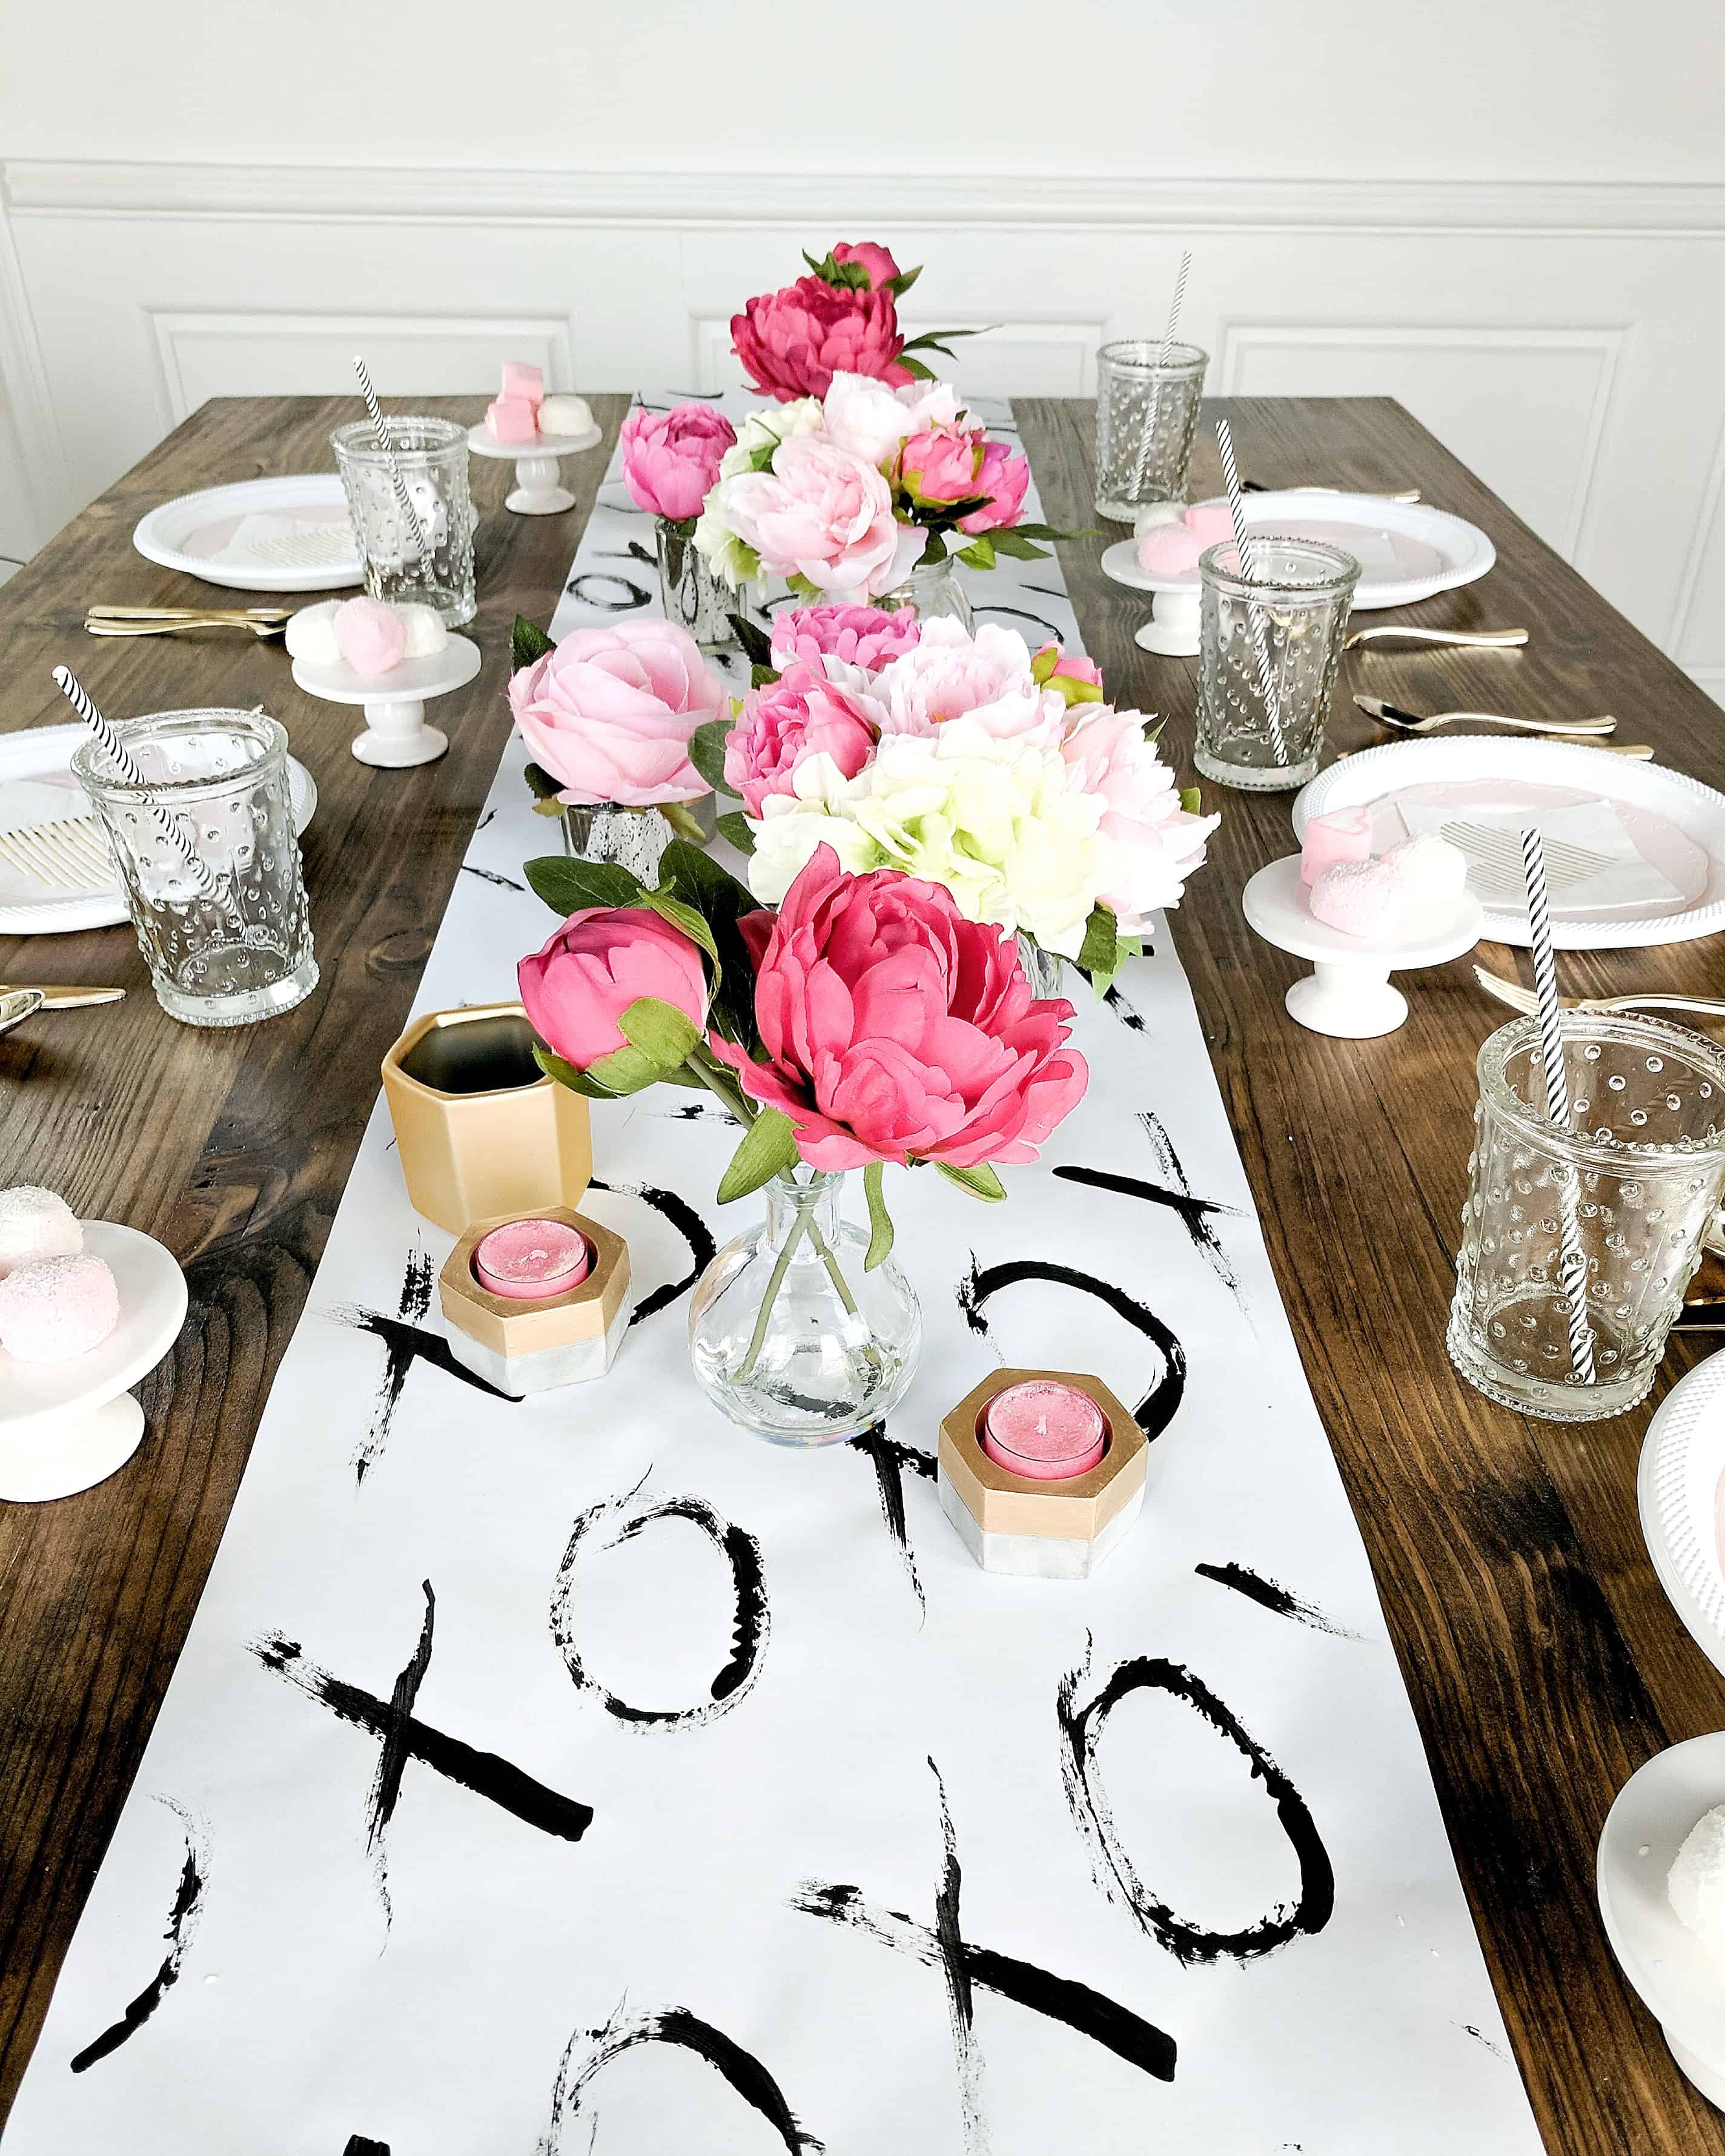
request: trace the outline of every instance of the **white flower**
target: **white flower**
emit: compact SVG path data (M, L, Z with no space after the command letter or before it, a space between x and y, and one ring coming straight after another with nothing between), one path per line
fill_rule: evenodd
M917 429L898 395L888 386L871 377L841 372L834 373L823 403L828 433L842 445L875 465L892 462L906 439Z
M1183 896L1184 879L1204 863L1207 839L1221 820L1219 815L1205 817L1183 810L1173 773L1144 737L1145 716L1092 703L1077 706L1062 755L1076 783L1103 805L1100 829L1111 841L1117 870L1101 896L1117 916L1121 932L1137 936L1148 927L1153 911L1175 905Z
M832 844L843 866L854 873L892 868L944 886L968 918L1031 933L1045 949L1076 958L1096 899L1118 869L1114 846L1099 830L1102 799L1078 789L1058 749L992 736L968 721L957 719L928 737L888 736L869 766L848 780L826 755L810 757L793 773L793 793L765 798L750 866L750 886L764 904L776 905L819 844Z
M1044 748L1058 747L1067 723L1067 707L1061 695L1036 683L1025 639L1010 629L988 624L972 634L950 618L934 618L924 624L918 643L880 671L872 691L886 706L894 734L927 735L959 718L967 718L996 739L1019 738Z
M759 577L762 569L758 554L737 534L726 516L723 499L725 481L721 480L709 491L692 536L698 551L708 559L715 573L733 589Z
M823 430L825 423L820 400L807 397L786 404L769 403L749 417L739 430L737 443L723 455L718 469L721 480L768 467L779 443L793 435Z
M906 408L908 418L906 435L939 427L954 428L967 412L967 404L954 384L942 381L905 384L894 393Z

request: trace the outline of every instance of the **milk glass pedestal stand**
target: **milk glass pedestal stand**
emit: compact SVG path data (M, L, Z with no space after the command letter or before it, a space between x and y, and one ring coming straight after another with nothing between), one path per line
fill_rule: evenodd
M1246 921L1268 942L1314 963L1314 973L1292 983L1284 998L1289 1014L1307 1029L1335 1037L1365 1040L1399 1029L1408 1015L1407 998L1389 982L1390 973L1434 966L1459 957L1476 946L1482 930L1480 901L1466 891L1445 931L1412 939L1381 941L1346 934L1316 919L1310 911L1307 888L1301 881L1301 856L1294 855L1266 865L1249 881L1241 896Z
M1150 620L1135 632L1135 641L1142 649L1165 656L1197 656L1200 649L1200 585L1194 575L1178 578L1148 576L1137 562L1136 538L1119 542L1105 550L1101 563L1105 574L1127 588L1153 593Z
M506 499L506 508L524 516L559 514L574 506L576 496L560 484L559 461L563 456L592 448L602 439L602 429L596 425L583 434L575 436L537 435L532 444L500 443L482 423L469 430L469 448L475 453L491 459L514 459L516 485Z
M302 690L322 700L363 706L367 726L350 745L355 757L372 766L392 768L408 767L435 760L448 750L447 735L424 723L424 701L467 685L479 673L482 657L477 645L465 637L452 634L444 649L426 658L404 660L382 675L362 676L345 661L320 667L296 659L292 666L293 679Z
M85 1355L57 1363L26 1363L0 1351L0 1501L32 1502L56 1499L90 1487L117 1471L136 1451L146 1429L142 1411L126 1389L154 1368L177 1339L187 1309L187 1291L182 1269L164 1246L137 1231L113 1223L84 1223L85 1251L107 1262L115 1276L121 1308L118 1326L107 1339Z

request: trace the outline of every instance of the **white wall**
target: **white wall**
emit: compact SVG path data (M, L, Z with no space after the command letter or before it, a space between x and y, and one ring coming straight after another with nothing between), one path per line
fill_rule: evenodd
M962 377L978 390L1087 391L1098 341L1158 321L1181 245L1195 251L1186 326L1212 353L1213 389L1397 393L1639 624L1715 689L1725 680L1725 136L1716 124L1725 76L1717 0L1663 0L1637 15L1591 0L1448 0L1443 7L1244 0L950 0L940 8L522 0L493 13L426 0L408 13L312 0L0 2L0 556L25 552L210 393L348 387L350 352L362 346L386 390L482 388L502 352L542 356L560 385L709 387L731 377L725 320L743 297L791 275L798 244L876 236L929 268L915 295L916 324L1003 322L967 353Z

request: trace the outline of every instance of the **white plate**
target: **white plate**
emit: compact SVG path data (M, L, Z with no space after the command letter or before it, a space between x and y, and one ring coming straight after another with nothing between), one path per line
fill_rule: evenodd
M1554 941L1559 949L1643 947L1692 940L1725 930L1725 796L1681 773L1569 742L1484 737L1396 742L1348 757L1322 772L1297 794L1293 807L1294 831L1301 837L1312 818L1349 806L1376 803L1373 848L1378 850L1403 835L1404 826L1387 798L1416 787L1472 784L1484 795L1504 788L1505 804L1539 788L1553 806L1563 798L1605 800L1619 811L1635 846L1685 895L1675 901L1645 901L1618 912L1566 911L1558 893L1553 908ZM1531 943L1525 908L1504 906L1483 890L1483 940L1527 947Z
M1425 505L1394 502L1384 497L1355 494L1327 495L1318 506L1311 495L1267 491L1248 496L1245 507L1247 529L1311 539L1341 547L1361 562L1362 574L1353 600L1353 610L1375 610L1406 605L1482 578L1495 564L1495 547L1481 529L1448 512ZM1129 588L1153 592L1197 591L1200 581L1196 567L1178 577L1148 577L1137 566L1135 539L1109 547L1101 560L1105 573Z
M76 932L121 923L129 917L117 884L103 891L41 883L0 861L0 935L25 935ZM69 773L72 753L88 737L85 727L76 722L0 735L0 819L3 819L7 783L24 779L52 779ZM318 804L316 783L305 767L290 755L288 767L295 833L304 832ZM69 796L79 815L91 814L87 798L71 780Z
M1656 1411L1644 1441L1638 1472L1637 1498L1644 1537L1659 1581L1686 1628L1717 1668L1725 1672L1725 1568L1722 1568L1717 1517L1718 1493L1725 1472L1725 1353L1716 1353L1676 1384Z
M141 519L132 536L136 550L151 562L229 588L255 593L293 593L333 589L358 584L363 573L339 475L331 473L299 475L241 482L178 497L161 505Z

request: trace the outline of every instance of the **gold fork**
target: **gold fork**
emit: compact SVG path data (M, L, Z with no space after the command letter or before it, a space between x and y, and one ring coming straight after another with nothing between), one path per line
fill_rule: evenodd
M208 617L244 621L285 621L297 610L294 608L264 606L240 608L226 608L217 607L146 607L92 603L85 610L89 618L121 620L165 620Z
M230 613L213 613L206 614L189 614L172 619L114 619L92 615L84 623L86 633L97 636L127 638L173 634L190 630L208 629L239 629L249 630L259 639L283 635L286 624L285 620L259 620Z
M1599 1013L1617 1013L1640 1010L1671 1010L1712 1018L1725 1018L1725 1001L1667 993L1650 992L1604 998L1560 998L1560 1009ZM1538 1007L1534 991L1476 964L1474 968L1476 981L1487 993L1524 1014L1531 1014Z

